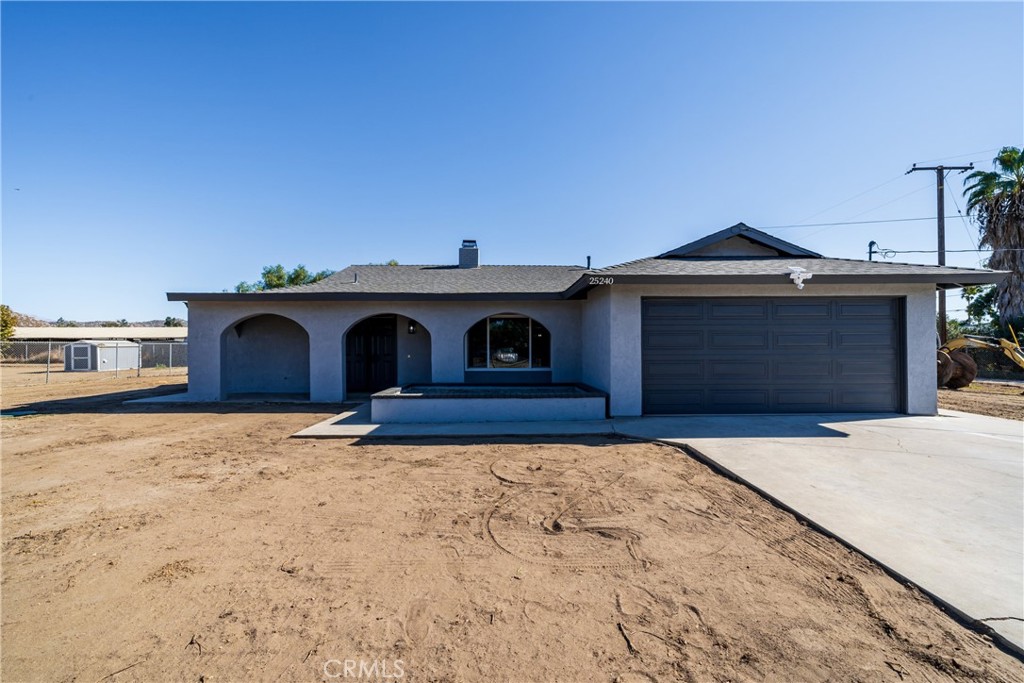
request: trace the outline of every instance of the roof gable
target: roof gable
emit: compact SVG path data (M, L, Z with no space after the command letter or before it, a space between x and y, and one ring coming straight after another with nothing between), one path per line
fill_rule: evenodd
M741 222L735 225L657 256L658 259L705 258L790 258L794 257L813 258L823 258L819 254L780 239L759 230L752 228Z

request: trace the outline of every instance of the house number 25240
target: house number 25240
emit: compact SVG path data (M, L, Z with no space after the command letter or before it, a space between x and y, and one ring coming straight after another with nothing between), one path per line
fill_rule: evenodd
M615 282L613 277L605 277L593 276L589 278L589 285L611 285Z

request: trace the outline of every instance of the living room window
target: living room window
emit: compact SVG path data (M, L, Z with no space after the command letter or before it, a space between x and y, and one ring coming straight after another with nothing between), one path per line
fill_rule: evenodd
M473 325L466 334L466 369L518 370L542 368L547 369L551 367L551 349L550 334L544 326L526 316L505 314L486 318Z

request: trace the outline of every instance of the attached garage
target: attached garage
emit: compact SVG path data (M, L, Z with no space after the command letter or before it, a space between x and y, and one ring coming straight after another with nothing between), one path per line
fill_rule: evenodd
M838 413L867 412L904 412L903 300L899 297L815 298L801 296L770 298L692 298L650 297L642 300L642 385L644 414Z

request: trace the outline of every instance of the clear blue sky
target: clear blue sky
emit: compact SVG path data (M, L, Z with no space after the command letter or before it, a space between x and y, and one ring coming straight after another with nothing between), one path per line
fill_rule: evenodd
M403 263L454 263L461 238L478 239L484 263L583 263L590 254L596 267L652 255L741 221L756 227L935 216L934 173L901 174L914 162L960 164L975 160L987 171L997 148L1024 140L1024 6L1020 3L652 3L646 4L2 3L2 99L3 301L18 311L50 319L143 319L185 315L183 304L165 302L166 291L222 291L273 263L319 269L396 259ZM935 249L934 221L769 229L771 233L831 256L864 258L869 239L893 249ZM972 249L975 231L956 219L947 222L948 249ZM950 264L978 265L978 255L950 254ZM900 261L935 262L927 254L900 256ZM959 176L948 181L962 207ZM957 214L949 193L946 214Z

